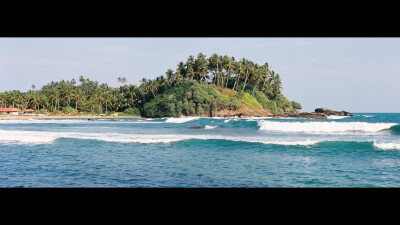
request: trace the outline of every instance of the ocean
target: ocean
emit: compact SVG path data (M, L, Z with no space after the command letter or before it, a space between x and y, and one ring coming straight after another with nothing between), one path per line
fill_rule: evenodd
M169 187L173 188L188 187L400 187L400 113L357 113L355 117L330 116L327 120L318 120L283 118L217 118L190 117L149 119L138 118L92 119L54 119L0 120L0 187ZM194 126L199 126L206 129L189 129Z

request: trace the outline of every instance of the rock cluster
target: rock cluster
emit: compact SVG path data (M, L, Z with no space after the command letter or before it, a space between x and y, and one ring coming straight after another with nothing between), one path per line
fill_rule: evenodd
M336 111L325 108L318 108L314 110L316 111L314 112L301 112L295 111L277 115L272 115L272 117L277 118L294 118L313 119L327 119L329 115L330 117L331 115L340 116L355 116L354 114L344 111Z
M319 108L315 109L315 111L316 113L325 114L329 116L329 115L344 116L355 116L354 114L344 111L335 111L325 108Z

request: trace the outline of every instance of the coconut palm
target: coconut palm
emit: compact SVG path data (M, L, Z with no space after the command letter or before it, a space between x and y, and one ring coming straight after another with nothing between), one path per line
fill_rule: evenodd
M227 72L227 74L225 84L226 89L228 86L228 82L230 77L232 73L233 68L233 64L234 58L229 57L225 55L223 58L223 67Z
M167 81L168 81L168 85L170 86L174 84L175 80L174 71L173 73L172 69L168 69L166 73Z

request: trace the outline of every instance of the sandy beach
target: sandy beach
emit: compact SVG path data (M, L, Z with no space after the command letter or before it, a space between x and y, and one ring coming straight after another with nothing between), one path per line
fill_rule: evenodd
M40 115L0 115L0 120L18 120L37 119L75 119L103 118L117 119L118 118L142 118L138 116L117 116L119 117L113 116L106 116L86 115L75 115L77 116L66 115Z

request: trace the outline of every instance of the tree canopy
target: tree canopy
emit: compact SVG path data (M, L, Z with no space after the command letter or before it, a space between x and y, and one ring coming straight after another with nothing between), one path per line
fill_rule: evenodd
M175 70L169 69L162 75L152 79L142 78L139 85L128 83L127 78L119 76L116 80L121 83L121 87L112 87L107 84L91 80L80 75L77 82L74 78L70 81L63 80L49 83L39 89L33 84L31 90L24 92L16 90L0 92L0 107L16 107L24 110L30 108L34 109L41 113L88 113L97 114L124 113L132 115L141 115L149 117L191 115L213 115L213 111L224 109L234 110L242 107L238 98L221 94L218 90L229 89L236 93L243 92L253 96L262 107L275 114L302 109L301 104L294 101L290 101L281 93L282 87L282 82L279 74L274 72L267 62L259 64L244 58L237 60L233 57L214 54L207 58L205 54L199 53L196 57L192 55L187 58L186 62L179 62Z

